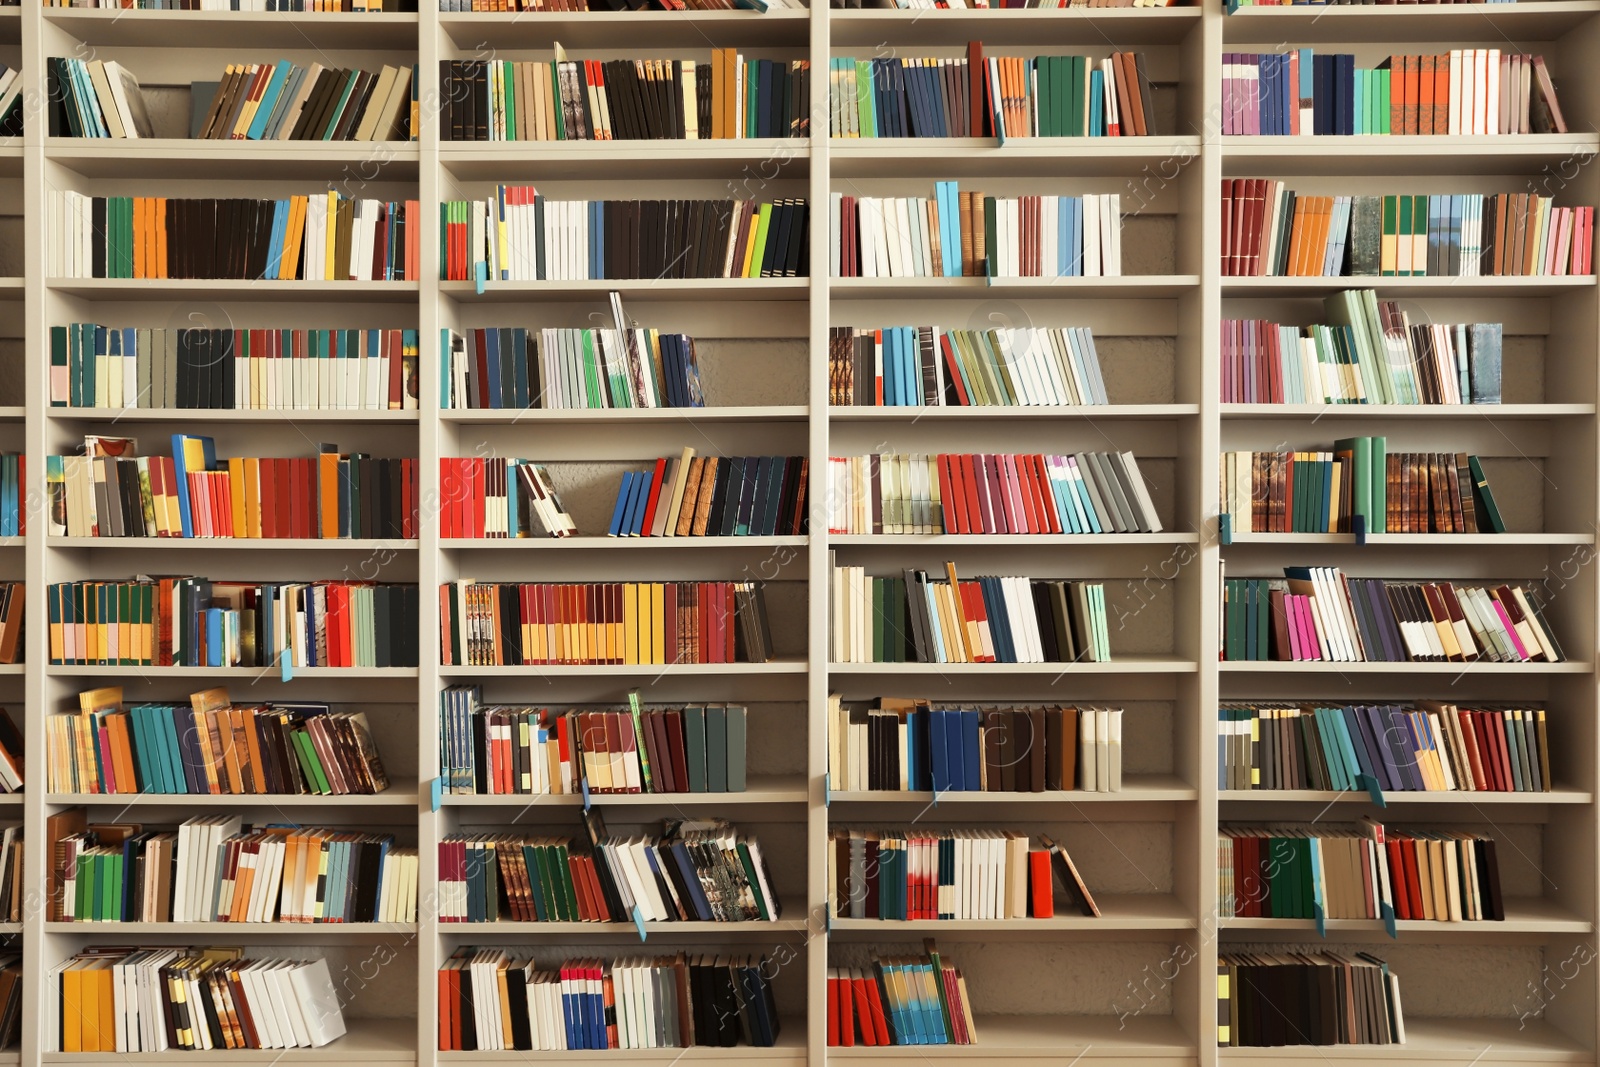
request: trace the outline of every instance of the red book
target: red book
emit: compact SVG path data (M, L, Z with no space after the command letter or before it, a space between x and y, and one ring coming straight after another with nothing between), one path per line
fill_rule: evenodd
M1001 519L997 518L998 506L992 495L990 473L986 457L981 455L972 455L962 457L973 487L969 500L972 532L977 534L1001 532Z
M872 976L868 975L863 978L867 988L872 1027L876 1037L876 1045L887 1046L891 1044L888 1027L877 982Z
M960 479L965 498L966 518L966 525L963 532L970 533L983 532L983 514L980 508L978 484L972 455L965 455L956 456L961 474Z
M840 1044L840 1011L838 1001L838 988L840 981L836 972L830 974L827 980L827 1003L826 1007L827 1029L827 1046L837 1048Z
M1062 533L1064 529L1052 485L1049 464L1041 454L1032 457L1036 483L1036 490L1039 495L1041 506L1048 523L1050 533Z
M868 980L863 976L856 976L850 983L855 995L855 1015L863 1022L862 1031L863 1045L878 1046L877 1035L869 1023L871 1013L870 998L868 990Z
M651 485L650 493L642 525L642 529L647 536L652 527L653 520L658 504L660 494L665 475L667 461L664 457L657 460Z
M1403 862L1402 866L1406 877L1406 886L1410 899L1410 907L1413 919L1423 919L1427 917L1422 898L1417 868L1418 859L1416 841L1404 838L1400 843Z
M962 516L958 515L958 504L960 499L955 493L952 481L949 456L940 455L936 457L942 512L941 517L942 527L945 533L961 533Z
M940 344L946 364L947 374L951 387L955 391L960 405L968 407L971 403L959 368L959 364L947 331L940 331Z
M841 976L833 981L833 991L839 1022L839 1038L841 1047L853 1047L855 1043L855 1027L851 979Z
M1047 850L1035 850L1029 852L1031 916L1035 918L1050 918L1054 916L1053 897L1053 878L1050 864L1051 856Z

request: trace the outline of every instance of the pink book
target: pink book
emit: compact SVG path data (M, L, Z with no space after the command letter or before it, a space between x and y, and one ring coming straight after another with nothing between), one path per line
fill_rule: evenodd
M1294 661L1301 661L1305 658L1302 652L1297 617L1297 610L1295 602L1298 598L1292 594L1284 593L1284 606L1286 622L1286 628L1289 639L1289 651L1290 659Z
M1288 106L1291 136L1301 134L1300 109L1298 101L1300 78L1300 51L1296 49L1289 52L1288 73L1288 98L1286 102Z
M1504 606L1498 599L1490 595L1489 599L1496 611L1503 627L1520 659L1527 662L1531 657L1521 641L1511 620Z

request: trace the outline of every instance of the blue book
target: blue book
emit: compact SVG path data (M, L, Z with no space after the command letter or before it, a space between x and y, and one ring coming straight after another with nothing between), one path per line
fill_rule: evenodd
M960 711L950 708L944 714L945 741L949 789L957 791L966 791L965 769L967 764L964 748L965 741L962 717Z
M930 758L930 788L934 793L945 792L952 790L947 742L947 730L945 721L949 713L939 709L930 709L927 713L927 722Z
M964 709L959 712L964 742L962 751L965 762L964 775L965 790L978 791L982 788L981 783L982 759L980 740L980 714L976 708Z
M284 87L285 82L294 69L294 64L287 60L280 60L277 64L259 103L254 119L246 133L246 139L259 140L264 136L268 123L272 116L277 99Z
M617 497L613 515L609 524L608 535L614 537L623 535L623 522L628 511L633 480L635 476L633 471L623 473Z
M624 526L625 536L645 536L644 519L647 512L649 499L654 483L654 470L637 474L634 483L634 492L630 516Z

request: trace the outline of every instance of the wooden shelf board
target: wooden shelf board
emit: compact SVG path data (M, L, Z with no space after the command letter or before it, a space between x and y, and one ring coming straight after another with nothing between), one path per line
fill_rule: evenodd
M1017 278L990 280L976 277L829 278L830 294L837 299L894 299L972 297L1024 299L1065 299L1079 297L1087 299L1174 297L1199 288L1199 277L1192 275L1125 275L1112 277Z
M1195 673L1199 666L1193 661L1161 656L1123 656L1104 663L1077 662L1069 663L831 663L827 667L831 674L852 675L1038 675L1051 676L1072 674L1177 673Z
M1475 808L1491 806L1586 805L1593 803L1593 795L1590 791L1559 789L1549 792L1451 791L1395 791L1382 793L1387 805L1469 805ZM1264 803L1372 804L1370 796L1364 792L1346 792L1315 790L1218 790L1219 802L1253 804Z
M140 676L149 678L214 679L252 679L275 680L280 677L280 668L276 665L268 667L190 667L122 665L67 665L53 664L46 667L48 675L63 677L98 677L110 675ZM416 667L371 668L302 667L293 667L293 679L415 679L419 673Z
M987 920L934 920L888 921L873 919L833 918L829 932L863 935L866 939L888 941L910 936L957 936L966 939L985 933L1005 933L1092 932L1193 929L1197 925L1195 915L1184 908L1176 897L1168 894L1096 894L1095 898L1102 914L1099 918L1080 915L1059 915L1046 919L1030 918Z
M354 923L302 923L277 920L272 922L45 922L45 933L83 934L102 939L108 936L166 936L190 938L272 937L314 943L324 938L362 938L395 935L415 937L419 928L417 923L358 922Z
M1389 136L1314 137L1310 136L1231 136L1221 139L1224 175L1254 178L1259 175L1326 177L1414 175L1477 175L1540 174L1570 158L1600 153L1600 134L1584 133L1493 137ZM1359 10L1353 7L1318 6L1316 18Z
M1592 932L1594 924L1543 898L1506 898L1504 904L1506 919L1502 921L1472 921L1450 922L1419 920L1398 920L1397 931L1443 938L1458 934L1586 934ZM1261 932L1264 939L1270 939L1273 934L1316 932L1316 923L1309 919L1248 918L1227 917L1217 919L1221 930ZM1328 919L1325 926L1328 931L1370 931L1379 937L1386 938L1384 923L1380 920L1354 919Z
M976 1023L978 1042L975 1046L912 1046L828 1048L828 1063L926 1062L943 1060L985 1063L1036 1059L1042 1065L1088 1064L1102 1059L1113 1060L1136 1058L1142 1064L1193 1063L1198 1050L1173 1017L1135 1014L1123 1017L1117 1015L1045 1016L978 1016Z
M71 408L46 408L47 418L66 421L103 422L261 422L268 423L335 422L391 423L399 425L415 425L419 420L419 412L415 410L310 409L176 409L110 408Z
M1158 533L1064 534L922 534L900 535L878 534L830 534L827 539L830 546L845 547L913 546L968 546L1087 547L1115 545L1164 545L1197 544L1200 536L1195 532L1169 531Z
M662 423L676 428L686 422L800 422L808 419L808 408L803 405L775 405L771 406L736 406L692 408L574 409L554 409L532 408L516 410L467 409L441 411L439 417L442 422L535 425L542 422L561 423Z
M532 1052L520 1051L503 1051L439 1052L434 1055L439 1064L589 1064L601 1063L609 1067L672 1067L677 1064L756 1062L771 1067L805 1064L806 1023L803 1018L781 1017L776 1045L769 1048L755 1048L742 1044L729 1048L696 1046L691 1049L671 1048L640 1050L605 1050Z
M311 302L373 302L416 303L419 283L403 281L388 282L358 281L130 279L57 278L47 280L45 286L58 293L92 299L111 300L205 299L223 301L262 302L288 301Z
M1556 663L1538 662L1514 663L1468 662L1355 662L1232 661L1219 663L1220 671L1230 674L1253 673L1290 674L1374 674L1469 675L1480 674L1574 675L1591 673L1593 666L1590 661L1570 660Z
M304 1049L267 1049L152 1052L42 1053L43 1062L70 1064L121 1064L136 1063L169 1064L176 1062L199 1065L218 1064L271 1064L279 1062L301 1064L335 1064L349 1062L392 1064L415 1063L416 1020L411 1016L388 1019L353 1018L346 1016L347 1034L320 1048Z
M203 140L182 138L116 139L47 137L44 157L84 176L98 178L177 178L195 176L236 179L350 178L362 181L416 181L421 153L416 142Z
M1369 534L1366 539L1369 545L1425 545L1440 548L1474 546L1575 545L1593 545L1596 536L1592 533L1417 534L1413 533ZM1355 535L1340 533L1232 533L1232 544L1295 545L1313 545L1356 544Z
M317 538L265 538L99 537L74 537L54 536L45 538L48 547L64 549L175 549L198 550L239 549L279 551L300 551L304 550L335 551L416 550L420 543L414 539Z
M534 549L577 550L646 549L677 550L714 549L718 550L759 549L778 547L804 547L809 539L803 536L649 537L574 536L565 538L540 537L522 538L441 538L438 542L441 548L460 550L513 550Z
M1596 1054L1541 1019L1425 1018L1405 1015L1406 1040L1403 1045L1311 1046L1284 1048L1219 1048L1219 1061L1248 1060L1274 1064L1285 1063L1375 1065L1404 1061L1460 1065L1523 1065L1539 1063L1594 1063Z
M1222 278L1223 299L1242 296L1261 297L1330 293L1350 289L1375 289L1381 299L1397 294L1446 296L1458 298L1476 298L1494 296L1545 296L1594 288L1596 281L1594 275L1568 276L1462 277L1302 277Z
M53 805L76 806L99 805L106 806L247 808L252 807L282 808L287 807L328 809L347 808L415 808L418 803L418 793L387 791L379 794L312 795L308 794L267 794L53 793L47 794L46 803Z
M591 794L592 803L604 806L732 806L806 803L809 795L803 775L748 778L746 791L727 793L671 793ZM525 808L583 806L582 794L508 794L486 795L445 793L441 798L441 807Z
M1199 415L1199 406L1191 404L1109 405L1060 406L886 407L867 406L830 407L827 414L831 422L918 422L931 419L957 421L990 420L1000 421L1041 419L1130 420L1175 419Z
M576 676L591 677L600 674L615 676L644 677L671 675L715 676L720 675L785 675L806 674L808 666L805 660L779 659L763 663L737 662L733 663L627 664L557 664L506 666L441 666L438 670L440 677L447 678Z
M243 47L305 50L342 49L416 51L419 19L417 13L310 13L140 10L51 8L44 8L44 19L87 44L117 47L185 47L192 48Z
M1450 29L1442 33L1437 15L1410 7L1391 8L1324 6L1244 7L1223 21L1223 39L1229 44L1280 44L1285 41L1301 44L1376 42L1411 42L1439 47L1444 40L1498 46L1509 40L1535 52L1534 42L1555 40L1600 12L1593 0L1522 0L1513 4L1478 3L1452 7Z
M1117 43L1117 48L1137 44L1178 43L1199 26L1202 13L1198 6L1148 9L950 9L938 10L852 9L832 10L829 14L830 37L836 49L846 46L870 49L891 41L897 49L913 45L963 45L970 40L981 40L987 45L1035 45L1047 39L1052 45Z
M531 178L554 179L583 179L619 166L647 166L653 176L660 178L698 178L757 175L765 179L802 176L809 167L810 142L804 138L665 141L661 140L442 142L438 160L457 180L501 182Z
M1140 172L1147 165L1173 159L1197 159L1201 151L1201 138L1189 136L1113 137L1010 138L1003 145L993 138L834 138L829 145L830 174L837 178L896 178L908 173L936 172L946 177L1012 177L1114 176Z
M601 299L614 290L628 299L805 301L810 295L810 278L778 278L636 279L612 279L557 281L490 281L480 294L473 282L447 281L438 283L441 293L464 302L525 302L542 299L554 300Z
M1196 800L1199 792L1174 775L1126 775L1122 791L1106 792L1081 790L1028 792L974 791L943 792L937 795L924 791L890 791L886 790L830 791L829 804L862 805L877 807L895 805L920 807L932 804L936 799L940 808L950 805L979 808L1023 806L1158 802L1184 802Z
M503 49L547 47L559 40L574 58L594 58L581 52L590 49L690 47L763 47L779 45L804 46L808 39L810 21L808 10L773 9L763 14L745 10L588 12L512 12L506 13L440 12L440 26L458 48L469 50L484 44Z
M1592 417L1597 410L1594 404L1415 405L1353 404L1324 405L1320 404L1245 404L1223 403L1220 411L1224 419L1326 419L1370 418L1375 419L1401 418L1410 419L1534 419Z

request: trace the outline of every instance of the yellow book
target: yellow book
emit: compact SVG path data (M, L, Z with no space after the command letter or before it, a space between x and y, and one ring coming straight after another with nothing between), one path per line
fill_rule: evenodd
M82 993L82 961L71 961L62 973L61 1010L62 1026L61 1047L64 1052L83 1052L84 1013Z
M228 459L229 483L232 512L232 537L243 538L248 536L246 520L247 507L246 498L246 460L242 457L232 457Z
M336 239L338 230L337 219L338 193L331 189L327 195L328 208L325 227L326 235L324 254L325 258L325 267L324 280L338 279L340 275L336 272L335 255Z
M245 536L251 538L261 538L262 532L260 497L260 468L258 458L245 458L243 466L244 522ZM236 523L240 511L236 506Z
M639 635L638 586L634 583L623 583L623 663L628 664L640 664Z
M667 657L668 653L665 643L665 630L666 626L665 609L664 583L652 583L651 591L652 649L652 663L665 664L670 662Z

